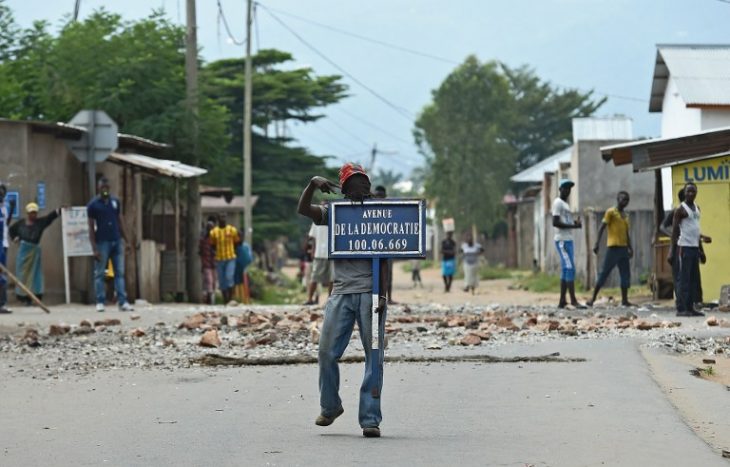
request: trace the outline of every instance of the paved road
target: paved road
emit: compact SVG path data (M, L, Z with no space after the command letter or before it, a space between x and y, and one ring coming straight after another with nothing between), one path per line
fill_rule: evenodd
M357 423L355 398L362 370L361 364L343 366L344 415L331 426L323 429L312 424L318 410L315 366L240 368L217 370L199 368L170 372L127 370L101 372L80 379L37 381L25 376L11 376L7 365L0 366L3 375L0 381L0 465L153 465L157 466L242 465L427 465L572 466L605 465L719 466L728 464L687 427L653 380L633 340L585 341L544 343L533 347L503 347L498 352L503 355L532 354L561 351L563 355L589 358L586 363L498 364L393 364L385 368L383 439L363 439Z

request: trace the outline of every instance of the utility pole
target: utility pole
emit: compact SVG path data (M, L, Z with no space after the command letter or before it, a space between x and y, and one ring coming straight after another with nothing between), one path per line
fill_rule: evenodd
M244 103L244 119L243 134L244 138L243 147L243 184L244 206L244 238L250 247L253 245L252 240L253 229L252 222L252 198L251 194L252 176L252 165L251 161L252 141L251 127L252 125L252 68L251 45L251 34L252 12L253 3L252 0L247 0L246 43L245 80Z
M186 50L185 61L186 83L186 102L190 133L192 137L192 153L190 159L192 165L199 165L198 152L198 81L196 0L186 0ZM200 259L197 253L198 238L201 221L199 182L198 177L190 177L187 184L187 218L185 223L186 237L185 247L186 257L186 282L189 301L199 303L202 298L202 285ZM178 271L181 266L178 259L176 267Z
M368 172L372 172L374 169L374 165L376 160L377 154L388 155L397 155L399 151L389 150L381 150L377 148L377 144L375 142L371 151L371 158L369 167L367 168Z

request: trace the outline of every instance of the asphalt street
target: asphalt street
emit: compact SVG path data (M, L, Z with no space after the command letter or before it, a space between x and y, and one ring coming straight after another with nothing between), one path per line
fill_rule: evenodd
M499 348L499 355L534 355L558 351L563 355L589 359L581 363L484 364L391 364L386 366L383 408L382 439L364 439L357 423L357 392L362 372L362 365L342 365L344 413L331 427L316 427L313 422L318 413L317 370L315 365L213 369L195 368L173 371L115 370L61 380L35 380L3 365L0 383L0 465L85 465L141 466L266 465L412 465L578 466L601 465L644 466L728 466L719 453L695 435L654 380L635 340L623 339L547 343Z

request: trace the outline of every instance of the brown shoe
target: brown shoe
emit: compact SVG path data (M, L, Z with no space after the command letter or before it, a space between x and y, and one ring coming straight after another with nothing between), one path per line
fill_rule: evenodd
M366 437L372 438L376 438L381 436L379 427L365 427L367 428L363 428L363 436Z
M338 417L344 413L344 408L340 407L338 411L334 415L330 417L320 414L315 421L315 424L319 426L328 426L332 424L335 420Z

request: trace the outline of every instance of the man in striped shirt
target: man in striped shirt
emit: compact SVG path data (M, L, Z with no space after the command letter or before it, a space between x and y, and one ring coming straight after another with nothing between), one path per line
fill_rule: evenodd
M225 214L218 215L218 225L210 231L209 236L210 242L215 248L215 256L217 273L219 285L223 298L224 302L227 303L231 300L234 285L235 263L235 245L241 241L238 230L234 227L227 224L227 219Z

